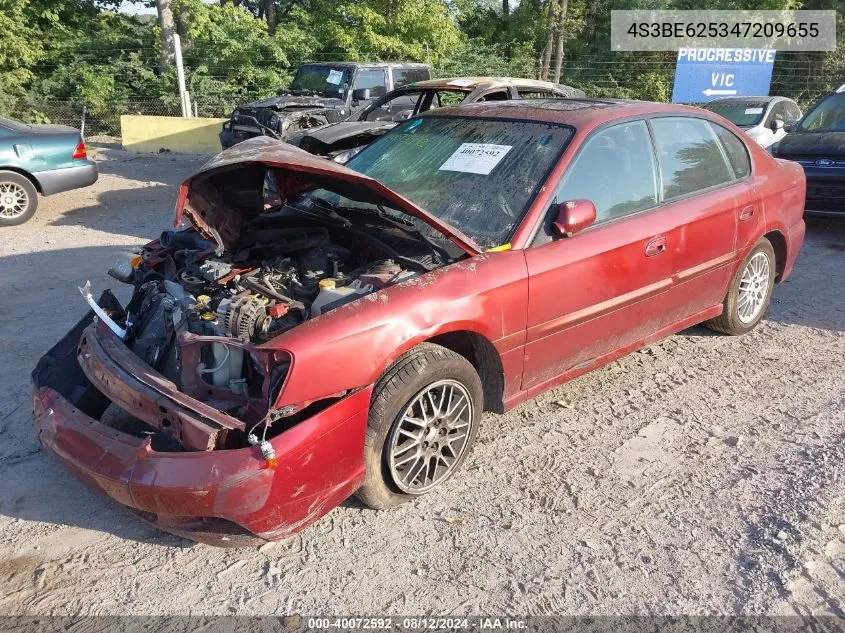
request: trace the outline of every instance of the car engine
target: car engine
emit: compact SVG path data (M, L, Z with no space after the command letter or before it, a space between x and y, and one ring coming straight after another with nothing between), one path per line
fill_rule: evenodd
M219 253L215 246L194 231L164 232L159 239L145 246L129 267L111 269L110 275L136 287L128 306L125 343L142 359L180 386L186 382L186 371L196 371L204 382L237 393L248 393L251 374L262 373L260 367L252 366L244 350L267 341L300 324L368 294L416 275L365 241L347 235L335 240L324 226L263 229L245 234L238 248L229 253ZM183 333L203 338L196 368L185 367L190 355L184 354L184 338Z

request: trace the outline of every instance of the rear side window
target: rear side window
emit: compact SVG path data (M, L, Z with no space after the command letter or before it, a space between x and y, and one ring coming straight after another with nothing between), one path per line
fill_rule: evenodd
M355 89L370 89L371 98L379 97L386 94L385 77L385 71L382 69L363 69L359 71L355 84Z
M398 88L413 82L422 81L430 79L430 71L426 68L394 68L392 71L393 84L394 88Z
M733 170L736 179L743 179L750 175L751 171L751 165L749 156L745 145L737 136L727 129L716 123L708 122L721 143L724 149Z
M683 197L719 185L728 183L734 180L733 171L729 165L713 130L705 120L686 117L664 117L651 120L663 175L663 198L667 201Z
M597 222L609 220L652 207L657 205L657 181L654 155L648 129L644 121L636 121L612 126L601 130L588 139L565 174L557 193L557 202L575 199L588 199L596 206Z

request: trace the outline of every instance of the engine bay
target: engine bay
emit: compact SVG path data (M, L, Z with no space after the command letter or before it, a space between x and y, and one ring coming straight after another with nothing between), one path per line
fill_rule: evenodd
M343 230L316 225L265 228L247 231L237 248L230 253L220 253L216 246L192 230L163 232L159 239L144 247L130 270L110 270L111 275L136 287L127 309L127 343L138 356L173 379L172 371L167 371L168 346L172 333L180 329L199 336L230 338L259 345L304 322L385 287L416 275L358 234L338 235ZM219 387L243 378L231 360L232 353L210 347L204 354L199 372L209 382ZM229 371L224 371L225 356L229 356Z

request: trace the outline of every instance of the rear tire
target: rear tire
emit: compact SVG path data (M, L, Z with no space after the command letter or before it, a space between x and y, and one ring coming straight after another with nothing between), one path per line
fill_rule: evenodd
M439 486L459 470L474 442L482 413L483 392L480 378L471 364L462 356L442 346L424 343L403 354L375 384L365 440L366 478L356 495L364 504L376 509L386 509L412 499Z
M38 193L34 185L24 176L18 173L9 171L0 171L0 226L14 226L24 223L34 215L38 206Z
M705 324L714 331L729 335L739 335L747 333L756 327L764 316L768 307L774 286L776 270L776 261L772 244L765 238L761 238L745 258L734 276L723 304L723 313L719 316L709 320Z

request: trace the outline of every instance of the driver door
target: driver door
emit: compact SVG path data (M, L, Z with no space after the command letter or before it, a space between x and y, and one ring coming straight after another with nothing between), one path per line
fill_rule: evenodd
M526 250L529 285L528 324L524 363L523 389L543 389L555 383L561 375L598 366L608 354L621 350L659 330L663 321L664 299L672 282L672 244L677 239L676 226L667 210L659 207L657 165L651 139L645 122L640 120L605 127L596 132L585 141L558 185L556 203L574 199L589 199L597 206L596 224L571 237L553 238L551 229L544 227L532 247Z

